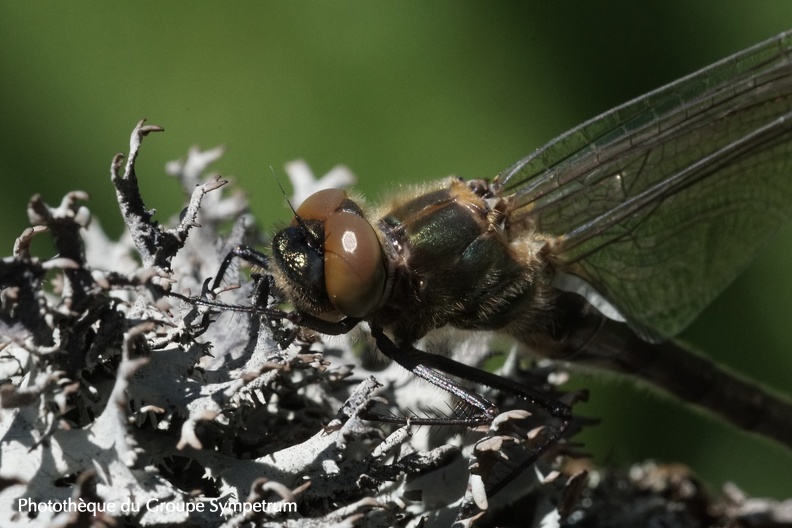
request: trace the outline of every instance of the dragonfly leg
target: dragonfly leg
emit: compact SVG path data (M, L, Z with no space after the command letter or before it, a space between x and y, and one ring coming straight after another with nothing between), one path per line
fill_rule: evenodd
M379 350L388 357L413 374L450 393L479 411L484 416L491 420L497 416L498 410L494 404L475 392L463 387L457 382L435 370L421 361L426 353L416 349L411 344L407 347L397 345L384 333L381 327L371 324L371 332Z
M437 354L433 354L414 349L412 356L422 364L433 367L448 374L516 396L547 411L553 417L567 420L571 419L571 410L570 406L522 384L492 373L457 361L451 358Z

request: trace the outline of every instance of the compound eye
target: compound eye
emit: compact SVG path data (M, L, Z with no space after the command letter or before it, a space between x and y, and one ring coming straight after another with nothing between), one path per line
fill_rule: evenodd
M380 303L385 287L386 276L382 249L372 226L362 217L346 211L339 211L329 216L325 223L325 286L331 302L338 311L347 316L362 318L372 312Z
M305 220L313 220L324 221L340 208L343 202L347 199L347 195L345 191L337 189L327 189L317 192L308 197L298 208L296 212L298 218ZM297 223L296 218L292 220L292 225L296 227Z

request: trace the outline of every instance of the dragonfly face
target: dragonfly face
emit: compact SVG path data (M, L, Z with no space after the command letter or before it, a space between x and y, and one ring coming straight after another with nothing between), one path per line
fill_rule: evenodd
M312 195L298 209L290 226L276 234L273 241L273 254L277 268L281 273L276 275L278 284L303 311L318 314L336 311L347 317L364 317L377 307L384 294L386 279L386 262L373 227L363 216L361 208L342 191L330 189Z

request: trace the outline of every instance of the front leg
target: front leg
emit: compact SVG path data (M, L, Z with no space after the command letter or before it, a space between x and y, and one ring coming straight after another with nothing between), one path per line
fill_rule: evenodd
M211 288L213 290L217 289L223 281L228 270L233 260L238 258L265 270L269 270L269 259L265 254L248 246L240 245L231 250L225 257L219 268Z

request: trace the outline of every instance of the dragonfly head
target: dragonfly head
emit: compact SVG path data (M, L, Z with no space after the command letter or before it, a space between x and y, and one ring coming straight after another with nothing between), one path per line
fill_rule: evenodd
M386 281L386 265L383 251L376 233L364 216L362 209L341 190L327 189L311 195L298 209L290 225L277 233L273 239L273 260L280 272L278 276L282 288L292 293L291 297L301 310L320 313L336 311L347 317L365 317L381 304Z

